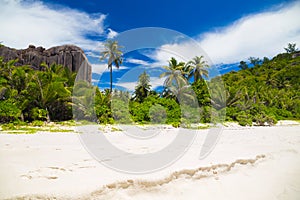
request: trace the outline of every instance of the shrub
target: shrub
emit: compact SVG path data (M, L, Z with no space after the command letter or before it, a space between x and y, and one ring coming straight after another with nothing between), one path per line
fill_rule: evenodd
M180 126L180 122L172 122L172 126L176 128L178 128Z
M21 115L21 111L14 103L9 100L0 100L0 123L5 123L17 120L20 115Z
M45 109L41 109L36 107L32 109L31 112L31 116L33 120L46 120L47 118L47 111Z
M163 124L165 123L167 118L167 114L165 109L162 105L158 104L154 104L153 107L152 105L149 111L149 114L151 122L157 124Z
M34 120L31 124L33 126L39 126L40 127L45 125L46 124L42 121L38 120Z
M8 124L4 124L0 127L4 130L15 130L18 128L12 123L6 123Z
M263 112L259 114L258 114L253 117L253 121L258 125L262 126L267 125L273 125L277 123L277 121L275 117L271 115L267 115Z
M246 113L246 112L243 111L239 113L237 117L237 118L239 125L244 126L248 126L246 125L251 126L252 126L252 120L251 115Z
M128 104L120 99L113 99L112 102L111 106L112 111L112 115L115 122L122 124L127 124L131 122L130 115L129 111Z

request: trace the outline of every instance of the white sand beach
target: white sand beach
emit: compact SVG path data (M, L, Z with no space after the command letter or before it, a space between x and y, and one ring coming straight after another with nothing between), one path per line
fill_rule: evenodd
M208 130L199 130L196 139L186 153L172 165L152 173L136 175L114 171L95 160L86 150L78 133L59 133L41 132L34 134L0 134L0 199L42 199L46 198L55 199L150 199L230 199L269 200L300 199L300 124L281 122L279 126L267 127L240 127L232 124L224 128L218 142L212 152L205 159L199 159L199 153ZM103 133L113 144L126 151L140 154L154 152L170 143L176 133L175 128L160 132L158 142L151 142L128 140L127 136L117 131L109 133Z

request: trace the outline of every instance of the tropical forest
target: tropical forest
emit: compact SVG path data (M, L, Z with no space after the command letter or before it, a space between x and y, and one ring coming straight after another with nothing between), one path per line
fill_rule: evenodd
M199 123L215 123L215 113L224 113L224 121L234 121L243 126L262 125L271 125L276 124L278 120L289 119L300 119L300 53L296 48L296 44L289 44L285 49L286 53L281 53L272 58L265 57L261 58L250 57L248 61L240 61L239 66L240 70L234 71L208 79L208 75L210 67L201 55L195 57L188 62L183 62L172 57L167 61L165 66L160 66L165 70L159 77L165 79L163 91L157 91L152 89L149 75L145 72L141 73L136 84L134 92L113 89L112 77L115 69L119 67L122 62L122 52L118 45L117 41L107 41L104 51L100 55L100 60L107 60L111 78L111 88L99 88L86 81L76 81L76 73L61 65L55 64L50 65L42 64L39 70L33 69L27 65L21 66L15 66L16 60L5 61L0 56L0 124L38 124L48 122L57 122L71 120L85 120L103 124L121 123L126 124L132 123L137 124L170 124L176 127ZM209 91L218 80L222 80L222 87L214 88L214 94ZM218 96L218 91L224 94Z

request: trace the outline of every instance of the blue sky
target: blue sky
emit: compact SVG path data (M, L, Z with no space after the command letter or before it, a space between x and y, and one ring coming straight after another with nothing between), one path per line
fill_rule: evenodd
M115 86L132 90L139 73L146 69L151 76L151 82L154 88L163 83L163 79L158 78L162 65L167 65L167 60L172 56L182 60L184 56L188 59L194 55L204 54L210 64L214 65L222 73L235 69L237 63L250 57L271 57L282 51L289 42L300 44L300 1L268 0L254 0L248 1L228 0L202 1L196 0L174 1L168 0L160 1L156 0L148 1L131 0L123 1L88 0L84 1L64 0L0 0L1 9L0 18L0 40L5 45L16 48L26 48L30 44L48 47L65 44L75 44L82 48L88 56L90 62L93 66L93 82L102 88L109 87L109 82L105 63L99 61L98 57L104 42L107 38L117 38L122 36L124 31L145 27L161 27L177 31L179 36L184 35L185 40L180 41L176 40L176 34L164 43L162 41L153 48L135 50L124 55L124 62L119 70L115 70L114 75ZM201 47L202 51L196 51L193 47L195 42Z
M200 33L212 30L216 28L228 25L238 19L251 13L255 13L262 12L269 9L273 6L292 2L285 0L253 0L240 2L240 0L205 0L187 0L183 1L165 0L153 0L149 1L133 0L115 0L111 1L97 0L78 1L70 0L51 0L46 2L58 4L66 6L90 13L101 13L107 15L106 25L116 31L121 32L131 29L141 27L163 27L179 31L190 36L196 36Z

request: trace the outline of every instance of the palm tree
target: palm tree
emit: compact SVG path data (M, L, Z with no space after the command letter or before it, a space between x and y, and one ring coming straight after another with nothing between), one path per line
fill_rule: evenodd
M240 63L238 67L243 70L249 69L248 68L248 64L244 61L240 61Z
M241 91L242 89L238 87L228 86L227 87L225 91L226 97L226 106L228 107L236 105L238 101L241 97L242 93Z
M138 81L138 85L135 88L134 96L133 99L138 101L141 102L150 94L150 87L151 89L150 80L150 76L144 71L139 77Z
M284 48L285 49L287 53L293 53L299 50L296 48L296 43L288 43L288 47Z
M165 81L164 80L164 84L166 87L176 86L176 88L179 88L187 84L188 83L185 77L186 74L184 70L185 63L184 62L180 62L178 63L176 59L173 56L169 62L169 66L163 66L163 68L167 71L160 75L160 78L165 77L167 77Z
M115 67L119 68L119 67L122 62L122 51L119 49L123 47L121 46L119 46L117 41L109 40L104 44L104 52L103 50L100 54L100 60L104 60L108 58L108 67L110 70L110 92L112 92L112 66L114 62Z
M20 66L13 69L10 83L11 88L16 91L15 92L14 98L16 101L15 105L16 104L21 111L21 115L20 117L23 122L24 120L24 112L26 109L32 102L34 95L29 95L29 91L30 83L32 82L34 75L33 69L32 69L28 66Z
M163 92L163 96L174 98L176 98L176 101L182 103L186 101L191 102L195 102L196 98L193 96L192 91L193 91L185 76L188 74L185 70L185 63L183 62L177 62L177 61L173 56L169 62L169 66L163 66L164 69L166 69L166 72L162 73L159 78L166 77L167 77L164 83L165 88Z
M241 88L241 93L240 93L241 95L239 99L236 103L237 107L241 110L244 111L249 110L253 107L254 101L254 100L251 95L251 91L248 91L250 90L246 87L242 87L244 88Z
M210 67L209 66L206 61L203 60L204 57L202 56L197 56L192 59L192 60L187 63L185 67L189 74L188 75L188 79L194 77L194 82L196 82L201 79L203 79L203 76L208 77L208 70L206 68Z
M56 101L64 100L64 101L70 97L71 93L65 86L67 79L63 77L61 77L61 74L57 74L54 72L61 72L62 68L58 66L58 67L54 65L50 67L46 66L45 67L45 71L38 71L33 78L36 91L38 98L37 98L39 106L40 107L46 110L46 117L48 122L50 122L50 115L51 105Z

